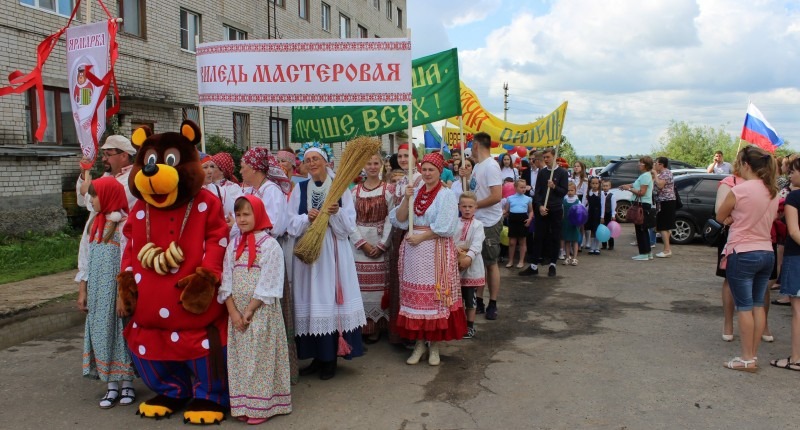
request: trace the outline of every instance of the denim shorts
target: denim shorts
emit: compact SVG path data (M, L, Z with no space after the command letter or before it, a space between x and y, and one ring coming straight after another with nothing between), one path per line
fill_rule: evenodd
M784 256L783 262L780 275L780 294L796 297L800 297L800 255L798 256Z
M774 253L770 251L754 251L739 253L734 252L727 257L726 277L729 283L737 311L748 311L755 307L763 307L765 294L773 267L775 258Z

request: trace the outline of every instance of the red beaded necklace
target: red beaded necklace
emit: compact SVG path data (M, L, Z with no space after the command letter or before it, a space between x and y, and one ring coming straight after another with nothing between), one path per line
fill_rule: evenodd
M431 205L435 199L442 186L442 182L440 180L435 187L429 191L427 191L427 187L423 185L418 193L414 203L414 211L415 215L419 217L424 215L427 210Z

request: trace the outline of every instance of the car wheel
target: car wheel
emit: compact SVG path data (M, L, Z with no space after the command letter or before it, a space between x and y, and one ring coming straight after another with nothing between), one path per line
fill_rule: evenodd
M623 223L627 222L627 212L631 205L629 201L618 201L616 207L616 214L619 221Z
M692 242L696 233L694 225L689 219L683 218L676 218L676 229L671 230L670 241L673 243L681 245L687 244Z

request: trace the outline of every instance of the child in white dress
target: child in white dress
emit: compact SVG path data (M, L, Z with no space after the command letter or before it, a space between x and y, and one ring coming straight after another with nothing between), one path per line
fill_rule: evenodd
M228 332L227 359L231 410L231 415L248 424L261 424L274 415L291 413L290 371L287 340L280 302L283 293L285 271L283 253L277 241L266 232L272 225L263 203L257 196L248 195L237 198L234 208L236 219L241 235L228 245L224 261L222 282L218 295L218 302L226 304L230 317Z

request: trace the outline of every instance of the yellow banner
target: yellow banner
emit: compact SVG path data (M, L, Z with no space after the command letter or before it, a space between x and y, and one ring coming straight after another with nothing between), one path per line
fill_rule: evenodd
M460 90L462 109L463 125L465 133L476 133L482 131L487 133L491 136L492 140L504 145L522 146L530 148L552 146L560 143L567 106L567 102L562 103L558 108L543 118L535 122L526 124L515 124L507 122L493 115L481 105L475 93L461 81ZM458 117L447 119L450 124L458 125ZM449 130L442 135L449 144Z

